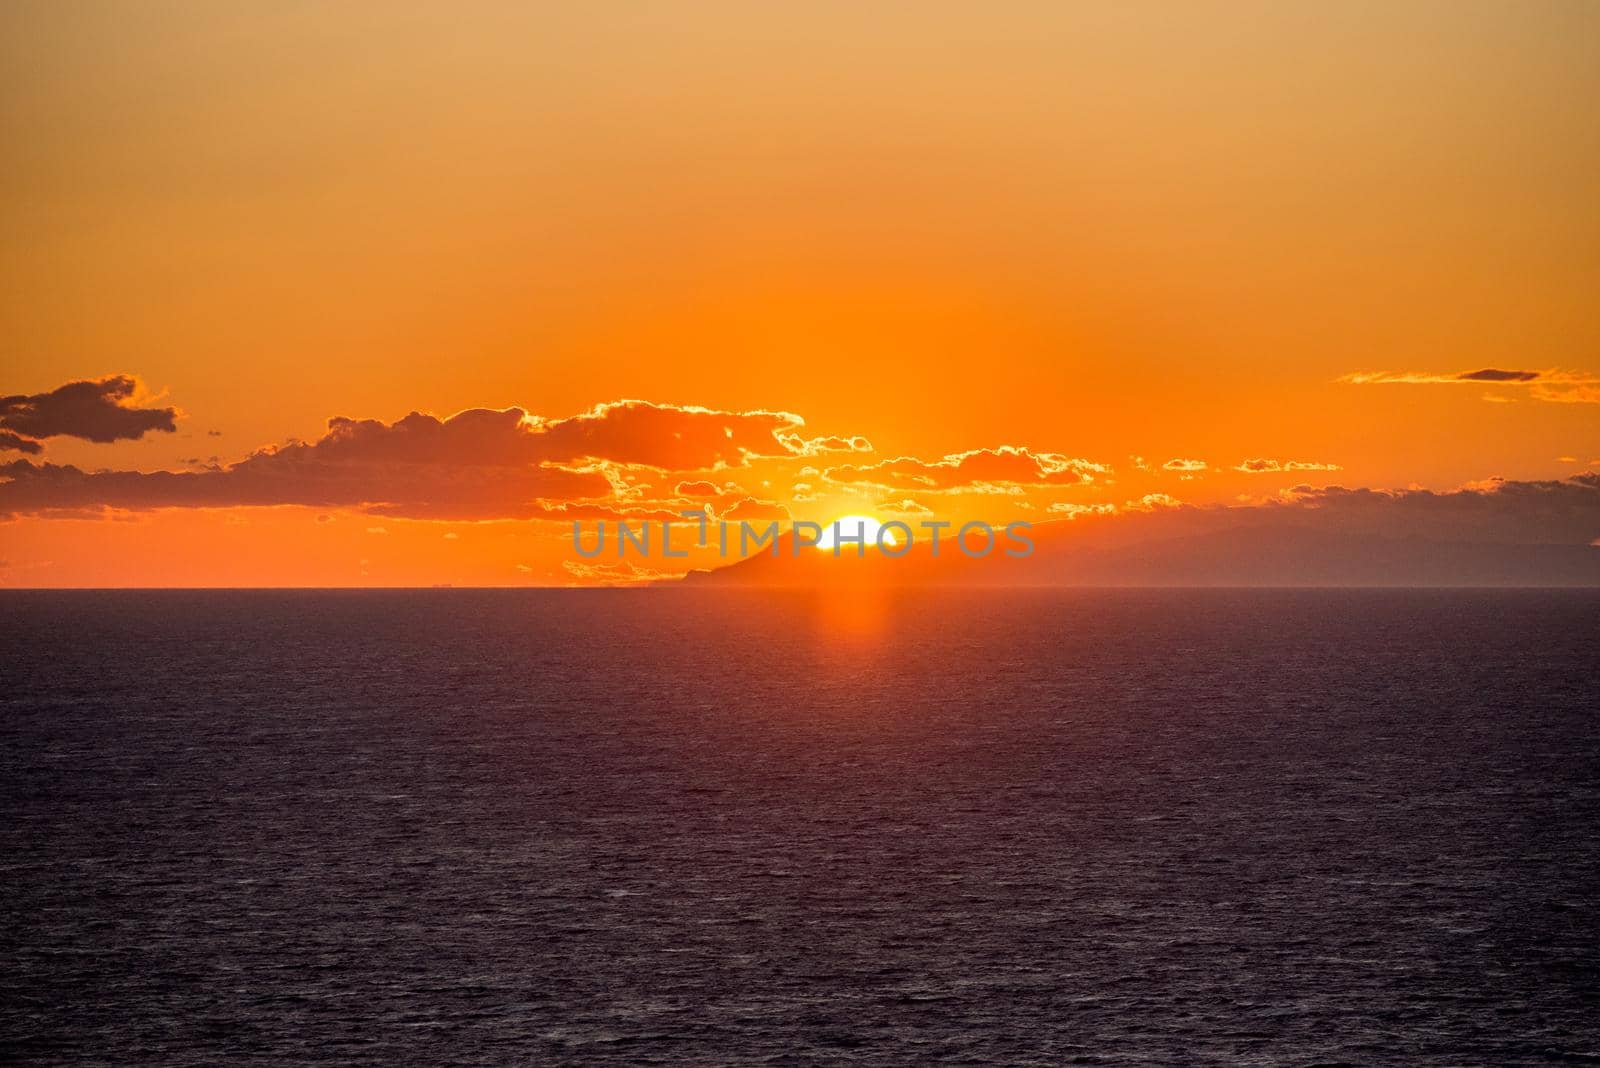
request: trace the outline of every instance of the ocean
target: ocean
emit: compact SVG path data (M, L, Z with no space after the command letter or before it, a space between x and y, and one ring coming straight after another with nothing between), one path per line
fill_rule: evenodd
M1088 590L831 594L651 589L607 591L97 591L0 593L0 952L0 1061L46 1064L1230 1064L1243 1065L1600 1063L1600 595L1592 591Z

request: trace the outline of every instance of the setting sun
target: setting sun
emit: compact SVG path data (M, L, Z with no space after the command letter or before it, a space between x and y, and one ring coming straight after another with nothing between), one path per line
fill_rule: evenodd
M816 548L823 550L833 550L842 538L841 553L855 547L858 536L866 547L875 547L884 526L878 519L863 515L846 515L833 520L824 527ZM882 544L891 547L898 547L901 541L893 529L882 534Z

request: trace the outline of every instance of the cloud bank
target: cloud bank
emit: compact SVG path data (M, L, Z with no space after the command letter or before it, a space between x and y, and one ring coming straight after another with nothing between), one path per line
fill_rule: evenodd
M405 518L456 519L570 518L576 513L563 502L608 500L620 490L612 475L619 468L690 472L744 466L753 458L807 456L839 440L853 450L871 447L862 439L804 439L793 432L804 420L790 413L759 410L738 412L625 400L603 404L568 419L542 419L517 408L467 410L445 419L416 411L392 423L334 417L322 439L262 449L234 464L191 471L85 471L74 466L19 460L0 466L0 515L82 515L107 509L208 508L279 505L358 508L374 514ZM41 450L31 435L71 434L104 441L135 438L152 429L172 431L174 410L126 407L137 387L133 378L67 384L47 395L4 398L6 446L33 455ZM777 514L778 506L739 494L727 503L749 513ZM722 497L738 488L699 481L681 485Z

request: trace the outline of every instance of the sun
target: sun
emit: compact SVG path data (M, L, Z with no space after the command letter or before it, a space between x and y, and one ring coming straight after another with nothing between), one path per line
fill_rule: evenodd
M877 546L879 534L883 529L883 524L873 517L862 515L847 515L835 519L825 524L816 548L831 551L835 548L838 537L842 535L845 540L840 547L840 553L857 551L855 539L859 535L869 549ZM899 535L892 529L883 535L883 544L887 547L899 547Z

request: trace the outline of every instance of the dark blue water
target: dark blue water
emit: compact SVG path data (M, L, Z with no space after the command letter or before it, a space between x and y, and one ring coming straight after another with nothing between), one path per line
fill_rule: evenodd
M419 592L13 593L0 595L0 953L0 1059L62 1064L409 1063L1523 1064L1600 1058L1600 595L1556 592L1093 592L900 595L868 604L738 592Z

